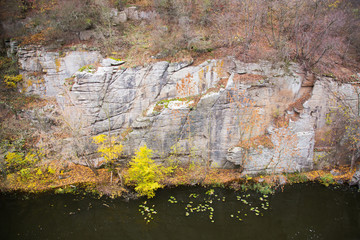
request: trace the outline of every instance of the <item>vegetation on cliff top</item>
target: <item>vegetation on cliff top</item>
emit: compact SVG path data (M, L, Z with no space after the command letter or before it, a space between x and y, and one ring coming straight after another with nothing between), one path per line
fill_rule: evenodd
M85 44L90 49L100 49L113 57L127 60L128 64L140 64L162 58L170 60L179 60L183 58L203 59L232 55L245 61L256 61L260 59L267 59L273 61L297 61L307 70L336 77L341 80L350 80L358 70L360 47L359 5L357 1L333 0L278 0L274 1L258 0L232 0L228 1L218 0L198 0L194 1L172 0L56 0L47 1L41 0L6 0L1 2L1 19L8 27L2 31L2 39L15 37L23 44L41 44L74 49ZM137 6L139 11L147 12L150 17L146 20L130 20L123 22L116 20L116 14L130 6ZM80 41L80 33L89 30L93 36Z

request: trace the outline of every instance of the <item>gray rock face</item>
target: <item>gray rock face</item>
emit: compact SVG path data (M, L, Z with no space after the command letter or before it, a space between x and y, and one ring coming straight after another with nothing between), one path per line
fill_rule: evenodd
M24 89L25 90L30 93L37 94L48 97L55 97L61 105L65 102L64 90L64 86L66 83L66 79L69 78L84 65L93 64L101 60L102 58L99 52L84 52L76 51L65 53L61 56L59 52L46 52L41 48L22 48L18 50L19 64L21 68L21 72L26 78Z
M95 34L93 30L84 30L86 31L81 31L79 34L79 36L80 40L84 41L88 41L89 40L93 37L94 37L94 33Z
M105 67L118 66L123 64L126 62L119 60L112 59L110 58L106 58L108 59L103 59L101 63L101 65Z
M55 53L20 49L19 54L22 70L28 78L31 72L43 72L44 81L28 87L28 91L47 96L55 96L64 113L63 114L73 129L82 129L83 135L96 135L110 131L116 135L123 135L124 154L130 155L143 144L154 150L156 160L163 160L170 155L182 161L210 162L213 167L229 167L240 166L245 174L264 172L289 172L313 169L315 137L317 129L323 125L331 101L329 91L340 91L351 104L355 104L354 91L351 85L339 85L327 79L319 79L315 84L310 97L296 113L292 104L301 99L304 90L300 68L295 64L285 67L267 62L251 63L244 63L231 58L223 60L209 60L197 66L192 66L190 62L175 63L159 62L148 66L123 69L110 59L101 60L100 54L96 52L71 52L62 57ZM98 67L79 72L80 67L96 62ZM283 117L287 120L280 124ZM64 80L72 76L71 80Z
M350 84L341 84L330 79L325 78L320 81L317 81L314 86L312 93L312 97L308 101L304 103L304 107L307 111L314 119L316 128L320 129L326 126L326 114L329 114L331 109L332 110L336 109L341 104L336 100L339 99L351 109L357 110L358 106L359 98L355 87Z
M360 187L360 170L357 170L353 176L350 182L350 186L358 185L359 189Z
M122 11L118 13L114 18L115 25L116 24L125 23L127 20L127 16L125 11Z
M149 21L154 19L157 17L157 13L154 11L139 11L138 12L137 7L131 6L133 7L126 7L123 11L119 11L116 9L111 9L110 15L111 15L113 24L116 25L127 22L129 20L136 20L134 21L141 20L145 20Z
M134 20L139 20L139 14L137 10L137 7L129 7L125 9L125 11L129 19Z

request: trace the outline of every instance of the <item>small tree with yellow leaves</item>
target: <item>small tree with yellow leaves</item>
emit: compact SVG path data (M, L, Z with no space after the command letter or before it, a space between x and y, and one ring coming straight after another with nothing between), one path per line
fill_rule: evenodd
M135 184L135 189L137 193L141 196L146 196L149 198L155 197L155 191L164 186L160 183L166 175L172 172L172 167L166 167L156 164L151 158L153 151L145 146L139 148L139 150L129 163L130 167L127 176L127 182Z
M123 148L123 147L117 139L116 137L111 136L103 134L93 137L93 141L98 147L97 152L100 153L100 156L103 157L106 162L106 164L111 172L111 180L110 180L112 183L112 177L113 173L115 170L115 162L121 155ZM117 172L119 176L122 182L122 178L119 171Z
M104 134L102 134L97 136L93 137L93 142L98 145L98 151L101 155L106 161L108 164L108 162L112 162L118 158L121 155L123 147L117 140L115 137L109 137Z

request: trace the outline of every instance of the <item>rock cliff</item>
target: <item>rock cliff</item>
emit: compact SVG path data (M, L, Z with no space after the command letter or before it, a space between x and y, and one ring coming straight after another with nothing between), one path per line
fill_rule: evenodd
M194 161L207 163L214 167L229 168L240 167L244 173L275 172L290 172L313 169L318 155L314 156L315 141L322 134L327 126L327 116L336 105L338 98L356 110L359 102L356 88L350 84L340 84L329 78L308 76L294 63L281 63L275 64L265 61L257 63L244 63L231 57L224 59L206 61L196 67L190 62L169 63L164 61L149 65L123 69L121 60L105 59L97 52L75 52L57 53L33 49L19 49L18 54L20 66L25 77L24 91L48 97L55 97L64 118L77 133L85 138L94 135L108 132L120 136L123 142L125 155L131 155L134 150L145 144L155 151L155 159L163 161L170 155L185 163Z

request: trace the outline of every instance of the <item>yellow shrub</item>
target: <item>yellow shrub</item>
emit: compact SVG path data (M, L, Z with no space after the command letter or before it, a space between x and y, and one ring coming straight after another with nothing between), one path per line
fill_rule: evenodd
M5 156L5 161L7 168L8 172L19 171L25 168L31 168L35 166L35 165L39 160L38 156L35 152L31 151L24 156L24 154L23 153L15 152L8 152Z
M31 169L29 168L23 168L25 169L21 169L20 172L20 176L22 181L25 181L31 178Z
M14 152L8 152L5 157L5 162L8 170L17 170L21 169L25 162L24 163L23 155L22 153Z
M42 176L43 174L42 170L39 168L38 170L37 168L36 175L38 176Z
M20 74L21 75L13 76L5 75L4 77L4 81L7 87L11 88L15 88L19 82L21 82L23 80L23 76Z
M48 169L47 170L49 174L54 175L56 172L56 170L54 169L49 166L48 165Z
M25 159L24 159L26 163L33 164L37 162L38 160L37 155L33 152L28 152L25 157Z
M141 196L146 196L149 198L155 197L155 191L159 188L164 187L160 183L161 179L162 181L166 175L172 172L172 168L170 167L167 168L156 164L151 158L153 151L145 146L141 147L139 151L136 152L136 156L130 161L130 167L128 171L127 180L128 182L132 182L136 185L135 189L139 194Z

